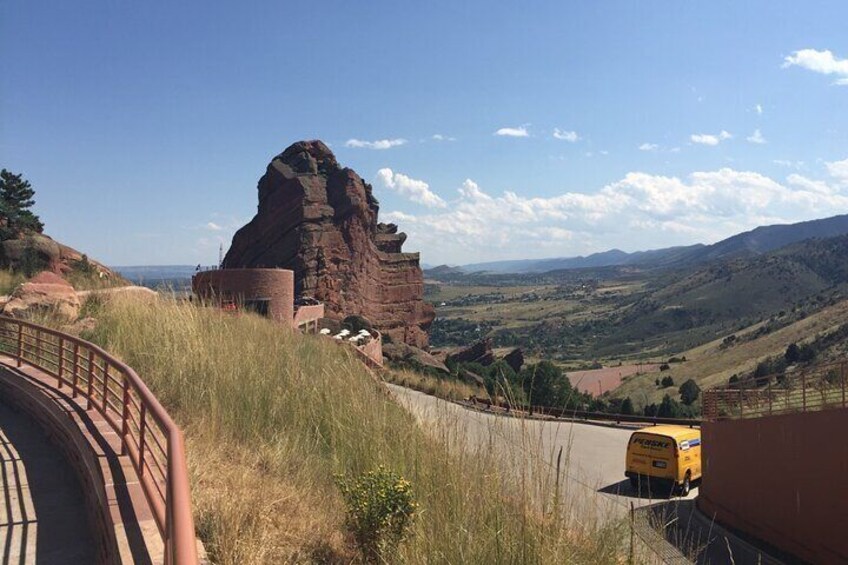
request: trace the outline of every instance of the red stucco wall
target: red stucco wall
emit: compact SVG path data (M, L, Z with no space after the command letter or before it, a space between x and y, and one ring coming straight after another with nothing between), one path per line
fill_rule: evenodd
M719 522L745 532L778 548L815 563L848 563L848 409L835 409L826 411L791 414L744 420L705 422L702 427L704 473L698 501L698 509Z
M199 272L192 279L193 292L202 299L213 300L229 299L238 302L257 299L269 299L269 318L291 325L294 315L294 277L292 271L283 269L223 269L211 271Z

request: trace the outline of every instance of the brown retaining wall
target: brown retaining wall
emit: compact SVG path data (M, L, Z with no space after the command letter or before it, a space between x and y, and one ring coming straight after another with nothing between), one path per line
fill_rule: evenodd
M846 409L830 410L747 419L704 422L702 428L704 476L698 499L698 509L723 524L742 531L807 561L818 563L848 563L848 413Z
M294 317L294 271L282 269L220 269L196 273L192 280L193 292L202 299L217 302L232 301L242 305L253 300L268 300L268 318L290 325Z

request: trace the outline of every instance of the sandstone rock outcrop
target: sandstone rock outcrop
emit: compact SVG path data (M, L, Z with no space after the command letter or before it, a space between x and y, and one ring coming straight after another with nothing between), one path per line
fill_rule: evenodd
M433 369L444 374L450 374L449 369L437 358L427 352L415 347L402 343L383 343L382 348L384 357L392 361L399 363L405 363Z
M105 266L85 256L77 250L62 244L43 234L37 233L21 234L19 238L5 240L0 243L0 268L22 270L28 262L27 268L38 267L62 275L81 268L91 271L91 275L120 280L120 277Z
M258 184L259 202L257 215L236 233L223 263L224 268L276 267L294 270L296 295L314 297L323 302L329 315L340 318L355 314L368 318L379 331L396 341L419 347L428 346L427 330L434 317L433 307L423 301L423 279L418 253L404 253L401 248L406 237L395 225L377 223L379 206L370 186L353 170L341 167L328 147L320 141L303 141L292 145L272 160Z
M467 363L474 362L484 366L488 366L495 362L495 357L492 348L492 340L488 338L474 343L470 346L462 349L452 354L448 355L447 360L448 363Z
M51 272L42 272L30 280L19 285L13 292L9 300L3 308L3 314L18 318L29 318L38 313L49 312L68 322L76 320L79 315L80 307L80 301L73 287L66 281L59 276Z

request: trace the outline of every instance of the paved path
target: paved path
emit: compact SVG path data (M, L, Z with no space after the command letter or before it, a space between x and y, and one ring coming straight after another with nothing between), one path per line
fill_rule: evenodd
M490 444L503 451L540 454L551 473L555 474L556 461L561 448L562 452L561 479L572 494L573 503L588 502L600 510L603 520L626 517L632 501L637 508L657 501L657 493L634 492L624 475L626 447L633 430L609 426L563 421L532 420L499 416L470 410L419 392L394 385L387 385L397 398L421 420L427 424L443 424L462 429L470 446ZM693 498L698 494L695 487L687 498Z
M635 508L640 534L660 559L667 563L683 563L690 562L682 554L697 555L696 563L730 563L731 556L736 565L779 563L747 543L709 521L693 508L698 489L694 487L686 498L668 498L667 493L635 492L624 476L626 446L633 429L566 421L534 420L506 417L474 411L413 390L388 384L389 390L424 424L434 430L452 429L470 449L488 448L496 450L505 463L525 464L528 454L540 454L550 476L555 477L557 455L562 449L561 481L565 488L568 509L583 522L595 521L598 525L628 518L631 502Z
M74 472L45 434L25 413L19 412L0 402L0 458L3 466L2 475L3 496L0 502L0 552L3 564L86 564L95 562L94 541L88 524L82 490Z

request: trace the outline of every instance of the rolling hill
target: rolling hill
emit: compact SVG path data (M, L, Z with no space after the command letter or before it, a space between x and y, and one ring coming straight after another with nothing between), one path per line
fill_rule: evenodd
M512 273L540 273L557 270L629 265L644 268L677 268L717 260L756 256L795 243L812 238L826 238L848 234L848 214L791 224L763 226L744 232L710 245L697 244L691 246L673 247L629 253L616 249L579 257L498 261L465 265L460 267L465 273L484 272L505 274Z

